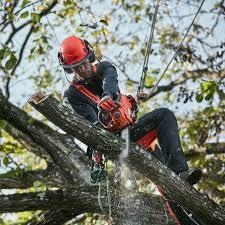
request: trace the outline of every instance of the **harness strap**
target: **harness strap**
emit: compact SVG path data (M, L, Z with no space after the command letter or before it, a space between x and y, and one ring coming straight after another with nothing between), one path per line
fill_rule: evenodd
M90 99L95 103L98 104L100 100L100 99L97 95L93 94L93 93L83 86L79 84L71 82L70 85L74 87L79 90L79 91Z

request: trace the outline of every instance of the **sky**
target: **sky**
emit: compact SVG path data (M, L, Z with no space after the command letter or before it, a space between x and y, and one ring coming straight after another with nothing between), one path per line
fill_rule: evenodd
M32 63L25 60L21 63L17 73L22 75L17 78L12 80L11 85L11 101L16 104L22 106L26 103L30 95L37 91L32 83L26 78L31 75L37 76L43 69L38 69L43 62L38 59ZM74 30L72 26L67 30L63 27L55 27L51 31L53 35L51 41L53 48L45 58L45 63L49 64L53 70L57 68L58 70L56 77L62 77L62 82L59 82L54 88L58 89L62 94L68 85L63 72L58 63L57 55L59 43L66 37L69 35L74 34ZM109 32L113 32L115 28L114 18L121 16L121 22L122 28L120 31L121 40L131 30L137 33L143 46L148 37L150 26L149 19L147 18L137 23L126 24L125 20L129 18L129 14L125 16L122 9L118 9L111 18L108 28ZM175 15L180 15L192 13L193 15L197 10L198 6L200 2L192 7L187 7L187 5L190 1L186 0L182 0L178 5L174 5L173 2L164 1L160 2L159 11L167 9L170 11L171 16ZM78 24L82 22L90 24L100 20L105 15L106 15L110 8L110 1L107 1L103 4L97 5L94 9L94 16L84 12L80 14L80 19L78 19ZM156 28L161 24L171 24L182 29L189 26L194 15L177 20L168 18L166 15L157 19ZM111 57L117 52L121 52L121 57L125 56L129 62L129 50L127 46L122 46L116 49L114 45L105 48L101 48L103 55ZM163 63L161 58L151 55L149 61L149 69L159 69L163 70L171 57L171 53L168 51L167 59ZM128 73L131 78L137 81L140 79L143 64L139 64L139 66L131 67L133 66L128 66ZM218 43L223 40L223 35L225 32L225 26L220 25L216 31L216 36L212 39L209 37L208 41L214 43L215 41ZM121 71L117 68L121 90L125 90L124 82L126 78ZM155 51L159 51L158 37L155 31L152 47ZM213 5L215 1L211 0L206 0L203 6L202 10L208 10ZM182 105L182 103L177 104L174 99L174 103L173 107L175 111L177 107L181 112L186 105ZM43 21L47 22L47 20L51 21L55 20L59 22L60 18L55 18L54 14L48 16L48 18L43 18ZM202 23L210 23L203 14L196 19ZM84 31L84 37L88 37L90 33L90 29L83 27ZM21 45L20 38L22 34L18 34L18 41L15 46L15 49ZM90 4L89 1L83 1L79 4L83 6ZM32 42L31 40L27 47L26 53L30 50ZM161 80L160 85L166 84L167 80L163 79ZM136 93L135 88L128 90L128 94L132 92ZM49 87L46 91L50 93L54 87ZM149 5L153 6L154 1L149 1ZM151 6L151 12L154 12L154 8ZM3 40L7 37L2 36L0 39ZM176 64L173 61L171 68ZM0 81L0 87L3 87L1 80ZM193 89L195 89L197 85L193 85ZM171 107L171 102L167 106ZM24 34L26 33L25 29Z

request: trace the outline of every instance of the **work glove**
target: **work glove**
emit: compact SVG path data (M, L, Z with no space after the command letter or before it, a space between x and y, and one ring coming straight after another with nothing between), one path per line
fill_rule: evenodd
M149 98L149 94L146 93L142 91L138 93L137 98L138 101L142 100L143 101L147 101Z
M118 107L119 106L119 102L115 101L113 101L111 96L109 95L105 95L107 96L102 97L98 104L97 105L98 110L100 111L102 110L106 112L110 112L113 109Z

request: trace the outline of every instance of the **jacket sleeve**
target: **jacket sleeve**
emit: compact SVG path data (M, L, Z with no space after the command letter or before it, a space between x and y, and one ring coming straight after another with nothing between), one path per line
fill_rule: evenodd
M118 75L116 69L111 63L107 61L103 61L102 64L102 86L103 92L102 97L106 95L110 95L112 98L116 97L119 90L118 85Z
M64 92L64 98L66 98L74 111L81 116L86 119L93 123L95 123L99 120L98 119L96 108L95 106L89 103L87 99L79 94L74 90L73 91L73 87L70 87L69 89Z

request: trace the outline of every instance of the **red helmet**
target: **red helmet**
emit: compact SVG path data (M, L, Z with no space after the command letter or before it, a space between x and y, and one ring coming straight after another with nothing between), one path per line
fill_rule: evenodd
M60 63L63 67L64 68L68 68L80 65L86 58L89 58L90 54L89 48L88 47L84 40L74 36L67 37L69 38L64 39L60 46L59 57Z

